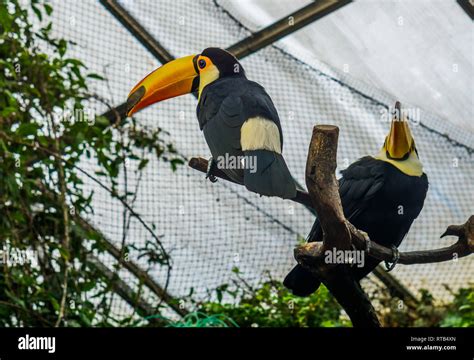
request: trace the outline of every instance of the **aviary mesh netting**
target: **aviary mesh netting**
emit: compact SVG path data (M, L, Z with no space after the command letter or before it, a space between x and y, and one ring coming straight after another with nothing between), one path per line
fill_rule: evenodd
M134 164L129 165L127 183L129 189L138 188L138 195L130 205L149 225L153 224L173 263L168 290L175 297L187 295L192 287L196 298L203 296L207 290L230 281L233 267L238 267L246 281L257 282L268 271L278 280L294 265L293 249L299 239L305 238L313 223L313 215L302 206L276 198L259 197L242 187L221 180L213 184L206 180L203 174L182 165L173 173L168 164L152 160L141 180L135 177ZM295 178L303 185L307 151L313 125L320 123L330 123L340 127L338 162L340 170L365 154L375 154L382 144L390 123L381 120L381 114L397 100L376 89L337 72L314 59L308 61L275 44L241 60L248 77L262 84L273 99L280 116L285 140L283 153ZM462 224L473 211L474 177L473 157L474 135L462 131L421 109L417 124L412 124L412 130L430 185L424 208L402 245L400 250L420 250L440 247L448 244L451 240L439 238L449 224ZM123 104L129 91L136 82L161 64L97 1L69 1L53 1L54 11L53 23L56 34L74 41L71 55L83 60L91 71L105 75L110 81L94 83L96 91L114 105ZM233 5L223 1L126 1L119 3L175 57L197 53L210 46L226 48L249 35L250 31L233 12ZM164 102L140 112L136 120L151 127L158 126L166 130L179 152L188 157L197 156L209 157L210 153L199 129L195 113L196 99L190 95ZM450 299L443 283L454 289L466 285L472 278L474 263L471 258L428 265L397 266L392 273L404 286L415 293L421 288L427 288L440 300ZM95 192L95 213L89 220L111 240L119 244L123 237L123 216L129 216L120 203L112 198L89 179L85 179L86 186ZM143 245L151 236L133 216L125 239L128 244ZM162 286L166 280L166 268L152 267L148 272ZM130 283L137 282L132 275L123 270L121 276ZM84 168L93 174L94 168L85 159ZM105 263L111 266L116 260L105 258ZM148 269L145 260L133 259ZM97 104L97 111L106 111L105 106ZM121 186L125 191L125 182L122 175Z

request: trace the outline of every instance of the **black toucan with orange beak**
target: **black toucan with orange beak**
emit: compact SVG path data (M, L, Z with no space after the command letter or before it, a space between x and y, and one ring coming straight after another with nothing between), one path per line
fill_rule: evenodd
M418 216L423 207L428 187L428 180L418 156L418 152L410 130L408 120L402 115L401 103L397 102L390 130L380 151L376 156L366 156L351 164L347 169L342 171L342 176L339 180L339 191L345 216L355 227L367 233L371 240L387 247L398 247L408 232L413 222ZM300 265L296 265L284 279L284 285L296 295L301 296L308 296L319 288L320 281ZM373 258L367 258L363 267L353 266L350 272L356 284L377 266L379 261ZM323 235L319 221L317 218L308 237L308 241L322 241Z
M296 197L296 185L282 156L283 136L278 114L270 97L262 86L247 79L244 69L237 59L227 51L217 48L207 48L201 54L188 56L169 62L152 72L136 85L129 94L127 102L127 115L131 115L152 104L181 95L194 92L198 92L197 117L212 155L208 176L213 166L217 166L231 179L246 186L248 190L265 196L276 196L287 199Z

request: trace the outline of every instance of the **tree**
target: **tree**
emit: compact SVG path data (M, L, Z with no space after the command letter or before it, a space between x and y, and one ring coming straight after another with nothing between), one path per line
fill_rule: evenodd
M86 66L78 59L67 57L69 41L52 37L52 22L44 24L53 10L48 3L32 0L29 9L16 0L0 2L0 243L2 252L0 278L0 326L69 326L110 325L120 322L127 325L132 317L114 319L111 310L112 292L118 293L142 314L158 310L143 303L139 293L140 288L132 289L121 281L116 272L123 262L119 262L113 271L108 271L98 259L103 252L115 250L115 258L120 259L127 250L125 235L121 248L115 248L95 229L85 219L94 213L92 205L94 194L85 192L83 182L85 175L95 181L125 206L125 219L135 216L140 219L128 202L133 202L133 190L118 188L118 178L121 171L126 171L127 164L142 172L151 158L169 162L173 168L184 161L172 144L162 141L162 130L139 127L134 120L120 120L120 126L111 126L110 120L94 113L94 109L104 101L88 90L91 81L103 81L101 76L87 72ZM154 261L161 266L169 266L169 258L153 230L147 226L155 254ZM81 168L81 160L86 158L97 163L97 171L93 175ZM39 29L33 29L31 17L33 13L40 23Z

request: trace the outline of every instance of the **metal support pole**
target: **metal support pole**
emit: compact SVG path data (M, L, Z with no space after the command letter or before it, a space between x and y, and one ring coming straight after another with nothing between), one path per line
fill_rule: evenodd
M238 42L227 49L239 59L254 53L313 22L329 14L347 4L353 0L323 0L321 1L316 1L296 11L261 30Z
M105 235L83 218L76 215L75 219L83 227L96 234L100 237L107 252L115 258L120 264L122 266L137 278L165 303L176 313L182 317L186 316L190 312L178 303L177 299L175 299L163 288L149 276L147 272L134 262L130 260L125 261L121 250L112 243Z
M312 3L296 11L261 30L251 35L226 49L240 59L252 54L280 39L300 29L314 21L323 17L343 6L351 2L353 0L321 0ZM115 0L99 0L101 4L129 30L136 39L157 59L163 64L175 59L148 31ZM112 123L116 123L118 119L124 118L126 113L126 103L123 103L101 115L107 118Z
M112 291L116 293L133 308L137 311L138 315L144 317L148 317L156 315L156 312L154 308L140 296L137 296L131 287L129 287L127 283L120 278L115 276L114 272L102 263L99 259L89 254L86 259L90 266L94 267L103 276L109 280L114 282L114 286ZM157 318L152 318L150 322L158 326L166 325L166 322Z
M150 33L115 0L100 0L100 3L129 31L130 31L135 38L157 59L163 64L169 62L175 58L158 42L154 38Z

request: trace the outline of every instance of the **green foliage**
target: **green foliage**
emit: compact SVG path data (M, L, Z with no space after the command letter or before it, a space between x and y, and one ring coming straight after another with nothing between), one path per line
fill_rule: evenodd
M2 1L0 3L0 247L2 251L0 277L0 326L88 326L95 324L106 326L121 323L122 319L114 319L111 312L113 282L89 262L91 254L97 255L104 251L103 240L100 234L80 220L93 213L92 203L93 193L84 193L81 163L86 157L96 162L97 172L89 175L108 185L112 196L125 202L133 198L134 192L118 187L117 177L135 162L139 172L144 170L151 158L168 161L173 169L183 161L172 145L164 141L162 130L139 127L133 120L125 120L114 126L105 118L95 115L94 110L98 97L88 91L91 81L103 81L100 75L88 73L85 65L80 60L68 57L69 41L52 37L52 23L46 21L53 10L47 2L32 0L29 8L23 7L18 0ZM167 266L169 260L162 248L148 250L147 257L153 252L155 263ZM33 27L32 16L37 18Z
M187 328L192 327L198 328L217 327L238 327L234 320L223 314L219 314L207 315L203 313L199 312L193 312L188 314L179 320L175 320L169 319L160 315L152 316L145 318L146 320L157 319L162 321L165 323L164 327L183 327Z
M209 293L209 300L195 304L198 311L207 315L224 314L241 327L349 327L351 323L346 316L341 315L341 308L326 288L322 285L317 292L306 298L297 297L288 292L281 283L270 279L253 287L240 277L239 271L235 269L236 279L230 284L222 285ZM369 293L369 298L375 306L381 324L385 327L474 327L474 287L461 289L456 293L452 293L454 298L453 302L449 304L436 304L432 295L426 290L422 289L419 303L408 306L396 297L392 296L386 288L378 288L373 292Z
M269 279L256 288L252 287L239 276L238 272L236 272L238 279L231 285L223 285L215 290L215 296L217 300L197 304L199 311L206 314L224 314L232 319L241 327L329 327L350 326L350 322L341 317L341 308L325 287L321 286L317 292L306 298L297 297L293 295L279 282Z
M379 288L368 296L376 307L382 326L387 327L474 327L474 317L473 313L474 305L474 288L471 286L468 287L459 289L456 293L447 288L451 293L454 300L450 303L442 303L436 302L431 293L425 289L421 289L419 302L415 304L406 304L400 299L392 295L385 287Z
M461 289L456 293L452 295L454 295L454 301L448 307L445 315L440 323L440 327L474 327L474 287Z
M382 326L387 327L431 327L436 326L442 318L445 310L441 307L434 304L432 295L427 291L423 289L419 290L421 295L420 300L417 304L406 304L400 299L394 296L385 288L380 288L369 296L374 304L377 304L378 313Z

